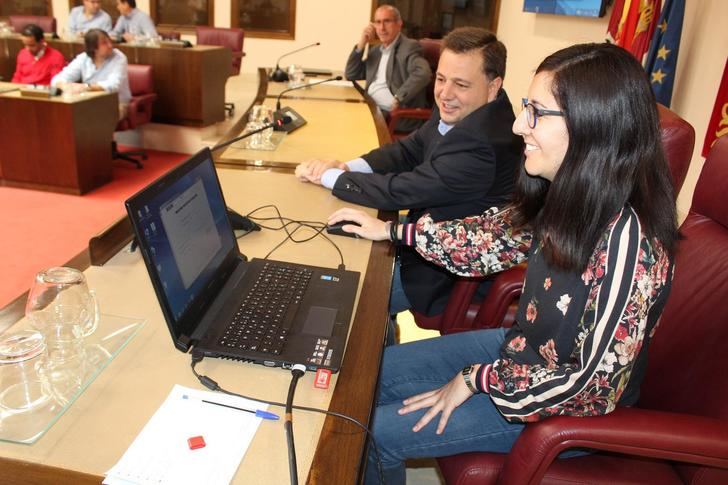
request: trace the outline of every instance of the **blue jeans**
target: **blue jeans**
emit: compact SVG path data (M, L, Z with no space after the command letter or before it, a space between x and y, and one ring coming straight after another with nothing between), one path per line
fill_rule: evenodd
M405 398L443 386L460 373L463 367L475 363L486 363L497 360L506 329L487 329L444 336L385 348L379 382L379 394L373 419L372 430L380 453L386 485L404 484L406 479L404 460L412 458L439 457L474 451L508 452L525 425L507 422L495 407L487 394L476 394L453 411L443 435L435 434L439 415L423 429L416 433L411 430L414 425L427 410L425 409L405 415L396 414ZM370 445L365 480L365 484L379 484L379 478L374 450Z

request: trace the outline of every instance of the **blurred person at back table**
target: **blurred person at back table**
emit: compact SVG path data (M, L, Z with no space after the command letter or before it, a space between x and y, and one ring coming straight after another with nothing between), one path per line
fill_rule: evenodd
M42 85L49 85L52 78L62 70L65 64L65 60L60 52L45 43L43 30L36 24L27 24L21 32L21 38L24 48L18 52L16 60L16 69L11 81L15 83Z
M136 8L136 0L117 0L117 8L120 14L121 14L110 34L113 39L121 41L132 42L139 36L152 37L157 37L158 34L151 18L144 12Z
M67 30L72 36L82 37L89 30L95 28L110 32L112 29L112 20L109 14L101 9L101 0L83 0L83 5L75 7L70 11Z
M84 35L85 51L77 56L71 63L52 79L51 85L72 92L97 91L118 92L119 102L119 119L123 118L126 114L131 97L130 87L128 82L127 59L123 53L114 47L108 34L101 29L92 29Z

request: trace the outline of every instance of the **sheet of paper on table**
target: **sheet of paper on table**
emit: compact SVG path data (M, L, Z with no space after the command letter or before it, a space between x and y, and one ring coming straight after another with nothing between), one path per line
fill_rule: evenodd
M252 413L212 404L206 401L252 410L265 410L267 405L253 401L223 394L193 389L175 385L167 398L145 426L117 464L109 470L103 483L108 485L153 484L196 485L202 483L230 483L262 420ZM187 439L198 436L204 437L205 447L191 449Z

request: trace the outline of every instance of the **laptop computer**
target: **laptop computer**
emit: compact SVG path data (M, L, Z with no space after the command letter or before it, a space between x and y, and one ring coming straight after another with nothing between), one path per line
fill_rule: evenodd
M157 297L176 348L184 352L192 351L205 356L243 360L265 365L289 368L294 364L304 364L311 370L322 368L338 371L343 356L360 275L356 272L262 259L247 260L239 251L237 241L226 212L226 206L210 150L207 147L127 200L126 207Z

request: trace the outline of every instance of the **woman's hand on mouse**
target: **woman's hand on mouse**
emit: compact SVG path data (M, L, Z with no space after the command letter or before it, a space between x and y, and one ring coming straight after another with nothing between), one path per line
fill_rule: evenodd
M389 240L389 223L380 220L367 214L362 211L350 208L343 208L330 215L327 222L328 226L345 220L355 222L360 226L348 224L341 228L346 232L353 233L363 238L375 241Z

